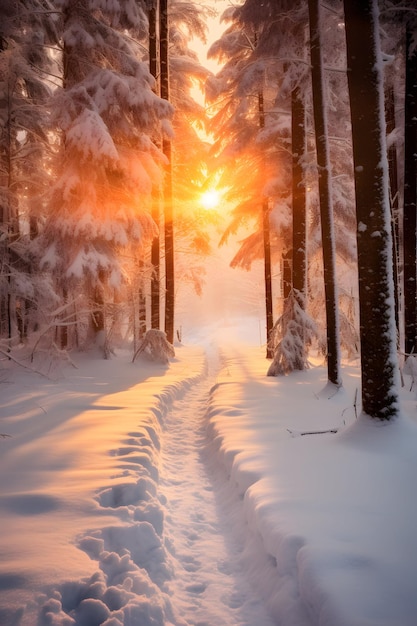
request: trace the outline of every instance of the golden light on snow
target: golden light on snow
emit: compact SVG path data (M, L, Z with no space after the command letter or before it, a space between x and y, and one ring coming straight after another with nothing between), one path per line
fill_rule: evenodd
M208 211L216 209L219 205L220 201L220 193L214 189L210 189L202 193L200 200L201 204L204 209Z

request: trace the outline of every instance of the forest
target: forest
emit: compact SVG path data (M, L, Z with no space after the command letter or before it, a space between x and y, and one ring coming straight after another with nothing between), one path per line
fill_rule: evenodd
M2 358L28 363L99 344L105 358L128 336L135 354L149 329L164 331L170 345L181 336L174 319L177 284L190 282L198 294L204 287L202 279L212 248L206 232L217 217L201 205L202 194L217 191L230 214L219 244L249 229L230 265L248 269L255 260L263 261L265 282L266 369L272 377L305 368L310 346L315 345L326 355L329 383L341 386L340 355L360 353L364 413L383 421L398 415L397 364L416 350L417 14L413 0L291 0L246 0L230 3L222 17L222 35L210 46L209 57L218 61L221 69L213 75L201 62L194 48L196 39L206 40L207 19L216 9L216 3L161 0L4 0L0 7L0 347ZM272 293L271 274L279 274L282 293L279 311ZM205 93L205 105L195 98L196 86Z

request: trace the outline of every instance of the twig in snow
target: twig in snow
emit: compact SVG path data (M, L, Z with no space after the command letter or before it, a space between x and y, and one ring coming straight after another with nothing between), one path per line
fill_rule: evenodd
M332 433L336 433L338 432L338 428L332 428L334 429L329 429L317 431L301 431L299 432L288 429L287 430L290 434L292 437L310 435L323 434Z

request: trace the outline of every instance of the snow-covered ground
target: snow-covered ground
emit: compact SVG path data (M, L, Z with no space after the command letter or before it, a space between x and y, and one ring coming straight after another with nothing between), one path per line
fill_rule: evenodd
M326 371L322 363L284 378L268 378L263 348L243 343L233 324L198 344L176 346L176 356L168 367L139 359L133 363L130 351L120 351L108 362L92 355L74 355L77 367L53 368L48 379L5 360L1 361L0 433L8 435L0 440L0 626L134 626L415 626L417 622L417 452L416 398L407 375L401 392L404 416L394 424L378 425L359 418L360 381L357 363L343 366L344 388L336 393L326 387ZM337 433L305 434L338 429Z

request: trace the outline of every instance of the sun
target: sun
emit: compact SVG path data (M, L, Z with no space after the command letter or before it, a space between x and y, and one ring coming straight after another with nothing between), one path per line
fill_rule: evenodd
M213 189L209 189L202 193L200 198L200 202L203 208L208 211L216 209L219 205L220 199L220 194L217 190Z

